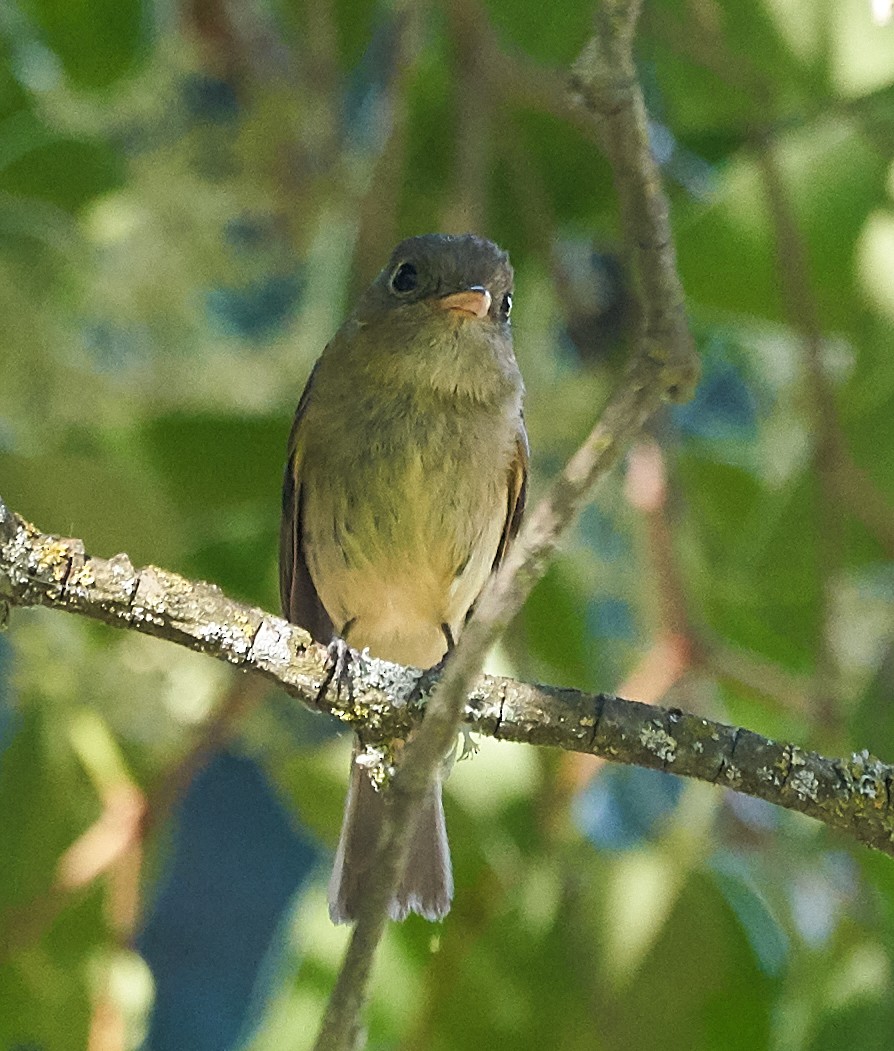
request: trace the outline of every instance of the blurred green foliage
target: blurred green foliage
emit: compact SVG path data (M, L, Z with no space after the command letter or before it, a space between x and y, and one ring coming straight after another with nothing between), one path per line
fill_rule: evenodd
M313 360L399 236L472 227L507 247L516 266L515 340L527 384L535 498L585 433L624 364L633 300L608 167L591 138L557 112L556 86L591 32L591 0L545 7L530 0L410 6L375 0L327 3L12 0L0 9L0 494L41 528L216 582L236 596L275 610L280 471L292 412ZM894 629L894 25L874 22L869 0L654 1L643 13L637 52L705 377L694 403L653 422L668 481L658 529L620 473L603 488L492 660L519 677L605 690L643 681L644 657L673 631L696 637L695 655L664 701L827 750L869 749L894 760L891 675ZM700 785L670 789L643 772L598 770L575 759L487 742L453 773L446 796L458 885L455 910L440 929L414 919L388 932L370 1011L370 1047L411 1049L552 1048L819 1051L844 1045L887 1050L894 1030L894 867L803 819ZM151 827L143 846L72 892L69 849L127 784L154 800L234 686L225 668L181 650L44 611L15 612L0 660L0 1048L109 1051L141 1046L164 975L151 975L135 948L142 923L171 870L171 822ZM346 939L325 917L326 859L292 904L237 1036L153 1047L309 1048ZM231 748L262 768L290 819L329 851L338 831L348 743L274 694L239 719ZM794 230L785 233L768 197L767 153L775 159ZM194 1025L202 1026L201 974L182 990ZM798 258L801 293L785 290Z

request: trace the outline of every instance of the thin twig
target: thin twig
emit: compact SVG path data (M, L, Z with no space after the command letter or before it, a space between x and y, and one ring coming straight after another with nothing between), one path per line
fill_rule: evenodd
M638 352L625 379L592 432L528 520L509 555L484 592L428 704L424 723L408 744L389 791L389 807L354 932L327 1007L315 1047L316 1051L348 1051L358 1046L362 1031L361 1020L376 949L385 929L392 890L403 871L421 801L456 734L470 688L488 652L544 572L562 534L576 518L598 480L608 472L649 417L668 396L688 397L698 372L677 272L666 203L649 145L646 115L633 64L632 41L639 3L618 1L599 6L596 34L576 64L572 90L596 124L614 170L625 235L643 294Z

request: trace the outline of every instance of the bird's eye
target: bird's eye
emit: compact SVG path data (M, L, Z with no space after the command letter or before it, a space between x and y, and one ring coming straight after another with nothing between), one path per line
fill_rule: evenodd
M512 307L512 294L507 292L503 297L501 303L500 312L503 319L507 320L509 319Z
M416 266L408 262L404 262L397 267L392 276L390 284L392 290L397 293L403 294L414 290L418 284L418 272Z

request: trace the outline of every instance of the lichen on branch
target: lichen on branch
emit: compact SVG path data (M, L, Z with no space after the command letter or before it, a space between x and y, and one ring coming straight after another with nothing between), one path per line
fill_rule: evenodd
M191 648L260 676L307 704L354 726L367 741L405 735L419 720L439 678L386 661L365 657L353 668L351 698L331 687L320 693L328 671L328 651L313 642L306 631L258 608L229 599L216 585L188 579L155 566L135 568L125 554L106 559L87 555L83 540L46 534L10 511L0 498L0 603L15 608L39 605L84 616ZM773 741L747 729L729 726L697 715L614 697L482 674L466 696L462 721L475 732L497 739L587 753L613 761L659 769L743 792L816 819L894 857L894 768L864 751L842 758L827 758L791 743Z

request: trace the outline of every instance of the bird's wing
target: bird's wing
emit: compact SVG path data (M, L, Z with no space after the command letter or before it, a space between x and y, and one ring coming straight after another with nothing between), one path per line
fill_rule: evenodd
M329 643L334 635L333 625L318 595L309 571L304 550L305 539L303 530L301 469L302 453L302 426L314 379L316 365L307 382L297 408L288 443L288 454L283 483L279 562L281 607L284 618L307 629L317 642Z
M516 451L508 471L507 500L506 516L502 533L492 566L492 573L501 564L509 547L519 530L526 500L527 481L529 458L529 445L523 418L520 422L516 443Z

